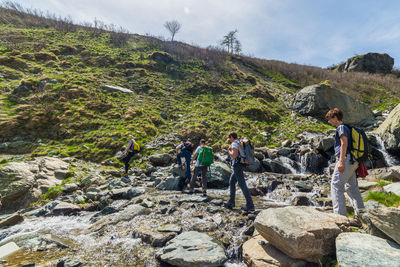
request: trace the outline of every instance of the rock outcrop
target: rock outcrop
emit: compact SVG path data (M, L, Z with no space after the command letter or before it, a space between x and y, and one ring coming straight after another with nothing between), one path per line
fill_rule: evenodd
M381 54L377 53L366 53L368 54L354 56L354 57L347 59L347 61L334 68L336 70L340 72L358 72L379 73L386 74L391 72L394 64L394 59L385 53Z
M388 152L390 153L400 155L400 103L391 111L389 115L383 123L375 131L382 139Z
M322 83L320 84L312 85L304 88L297 93L292 108L300 114L314 117L321 120L326 121L325 114L331 109L338 107L344 112L343 122L354 125L368 125L374 122L374 116L369 107L360 101L356 100L340 91Z

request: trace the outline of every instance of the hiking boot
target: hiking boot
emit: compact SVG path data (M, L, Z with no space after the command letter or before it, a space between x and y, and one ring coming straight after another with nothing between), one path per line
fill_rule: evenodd
M233 209L234 207L234 205L230 203L226 203L225 202L224 207L228 209Z
M255 211L254 207L251 207L243 206L241 209L246 212L251 212Z

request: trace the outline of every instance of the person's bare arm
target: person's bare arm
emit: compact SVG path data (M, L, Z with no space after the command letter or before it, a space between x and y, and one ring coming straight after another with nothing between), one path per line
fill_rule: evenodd
M338 171L342 173L344 172L344 163L346 156L348 143L348 139L347 136L343 135L341 135L340 138L341 145L339 161L338 167Z

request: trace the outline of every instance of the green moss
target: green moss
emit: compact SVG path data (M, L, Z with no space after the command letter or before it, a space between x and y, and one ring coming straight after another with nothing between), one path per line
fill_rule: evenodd
M379 186L383 187L387 185L392 183L392 181L389 181L380 179L375 182L377 182Z

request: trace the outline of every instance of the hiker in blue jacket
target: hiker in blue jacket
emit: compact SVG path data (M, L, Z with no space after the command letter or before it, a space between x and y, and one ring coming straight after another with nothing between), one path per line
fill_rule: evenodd
M337 127L336 131L334 148L336 159L336 163L331 182L331 194L334 213L347 216L346 203L344 193L346 191L354 208L356 215L359 210L364 208L364 204L359 189L355 172L358 166L358 161L352 161L349 149L349 145L348 143L351 138L350 128L343 124L343 112L339 108L335 108L328 111L325 117L331 125Z
M230 189L230 197L228 201L225 205L226 208L231 209L235 206L235 202L236 184L237 182L245 197L246 201L246 206L242 207L242 210L247 211L254 211L254 205L248 188L245 181L244 177L242 164L240 161L240 157L239 152L240 142L238 138L237 133L231 132L228 136L229 141L231 144L228 149L228 153L231 159L231 163L233 170L232 174L229 181Z
M190 166L191 158L194 149L194 145L190 142L190 139L187 139L186 141L176 147L177 159L177 165L178 163L179 167L182 167L182 162L181 158L183 157L185 158L186 166L186 173L185 177L186 179L186 183L190 182L191 174Z
M125 175L128 174L128 171L130 167L130 165L129 163L133 155L137 153L138 151L134 149L135 140L134 140L132 136L129 136L129 142L125 149L123 153L124 156L121 161L124 163L125 167Z

